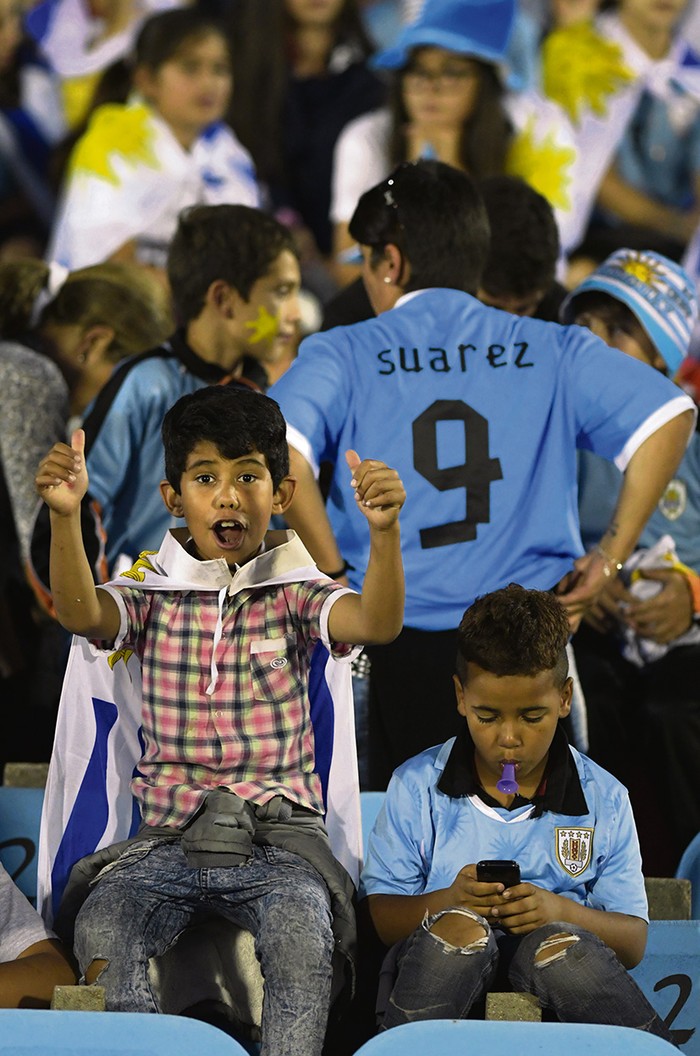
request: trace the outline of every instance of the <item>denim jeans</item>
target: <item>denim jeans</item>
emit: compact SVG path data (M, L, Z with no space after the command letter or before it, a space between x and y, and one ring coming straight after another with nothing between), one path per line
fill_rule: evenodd
M486 994L496 975L500 955L499 943L516 947L508 969L508 978L513 990L533 994L563 1022L611 1024L641 1029L671 1041L670 1033L613 951L595 935L572 924L555 922L541 926L515 943L513 937L492 931L487 921L469 910L461 909L463 913L482 924L485 930L484 937L465 947L452 946L427 930L444 914L440 913L427 918L403 943L396 956L398 973L381 1025L383 1030L414 1020L465 1018L474 1003ZM577 937L564 951L563 944L552 944L546 954L548 940L559 935ZM536 956L544 944L544 959L536 964Z
M83 976L94 959L108 962L97 981L106 988L107 1007L112 1010L159 1012L157 998L150 986L148 971L149 958L166 952L195 915L221 916L247 929L255 936L255 949L265 981L262 1022L262 1056L319 1056L322 1050L329 1010L333 941L329 893L319 873L300 856L280 849L254 846L254 856L247 864L225 868L189 868L178 841L153 840L132 845L116 862L104 868L76 920L75 950Z

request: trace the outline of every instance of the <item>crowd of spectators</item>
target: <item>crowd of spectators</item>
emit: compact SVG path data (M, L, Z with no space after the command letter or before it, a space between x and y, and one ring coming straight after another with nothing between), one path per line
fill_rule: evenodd
M103 584L161 542L178 504L161 504L161 421L176 399L214 384L274 396L285 415L296 492L274 518L296 530L322 573L361 592L369 558L364 522L345 494L345 449L392 463L407 488L403 552L407 598L404 629L393 644L374 644L353 665L361 788L384 790L397 766L460 730L452 679L459 617L474 598L512 583L558 593L569 616L573 698L560 715L571 741L630 788L646 875L671 875L700 821L694 763L700 743L700 469L697 427L680 465L669 448L672 422L700 400L700 59L693 46L700 18L689 0L246 0L0 0L0 689L7 717L0 759L49 760L70 637L57 620L49 573L48 511L37 498L34 479L41 456L85 427L84 457L91 483L80 514L91 576ZM74 972L50 931L7 948L62 980ZM497 544L479 528L493 519L504 526ZM475 200L465 206L461 174L470 177Z

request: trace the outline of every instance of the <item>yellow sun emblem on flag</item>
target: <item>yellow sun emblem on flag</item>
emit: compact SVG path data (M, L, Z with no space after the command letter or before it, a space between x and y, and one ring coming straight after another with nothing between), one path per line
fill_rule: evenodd
M571 204L569 190L571 179L570 171L576 156L575 149L571 146L558 143L553 132L549 132L540 139L536 137L535 117L532 116L510 146L506 163L506 173L520 177L548 200L554 208L569 209Z
M144 551L140 553L138 558L131 568L121 573L121 577L129 578L141 582L145 579L145 571L156 573L156 569L148 559L151 556L155 555L158 551Z
M123 648L116 651L108 656L108 663L111 669L113 670L116 664L122 659L126 666L130 658L133 654L133 650L129 648Z
M602 37L591 23L581 22L554 31L547 36L542 47L542 82L545 95L560 105L574 122L578 123L584 111L589 110L600 117L606 115L608 99L635 79L635 73L624 64L621 46Z
M621 263L621 270L635 278L641 283L647 286L655 286L662 277L658 269L651 263L638 254L632 254L625 261Z
M160 166L153 148L154 134L148 109L143 105L128 106L108 104L97 109L84 136L79 140L70 162L70 173L83 172L118 185L120 180L114 169L113 162L116 156L124 158L135 167L140 163L156 169Z
M251 330L251 334L249 338L250 343L253 344L268 340L272 340L277 336L279 328L279 322L277 318L269 313L264 306L259 306L257 319L246 323L246 328Z

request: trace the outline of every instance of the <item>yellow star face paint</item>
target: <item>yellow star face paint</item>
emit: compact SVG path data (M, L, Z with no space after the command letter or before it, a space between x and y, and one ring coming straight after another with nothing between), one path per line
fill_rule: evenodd
M298 260L290 250L284 249L272 263L268 271L254 283L247 298L238 308L236 314L236 325L243 340L244 350L260 361L272 363L297 340L297 329L300 316L299 301L300 276Z
M265 340L272 340L277 337L279 330L279 319L271 315L270 313L264 306L259 305L256 319L245 324L246 328L251 331L249 339L251 344L255 344Z

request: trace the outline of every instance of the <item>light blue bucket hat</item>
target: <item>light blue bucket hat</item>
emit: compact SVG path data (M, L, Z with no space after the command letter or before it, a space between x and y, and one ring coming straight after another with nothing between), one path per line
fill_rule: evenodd
M626 305L633 313L664 360L671 375L675 374L687 353L691 336L698 314L698 301L695 285L690 276L681 266L659 253L624 248L614 252L565 299L560 310L560 317L563 323L573 323L576 314L575 301L582 294L595 291L605 293Z
M506 60L506 52L515 17L515 0L426 0L417 20L403 29L394 45L372 58L372 65L377 68L400 69L406 65L413 47L434 46L460 54L474 57L502 66Z

